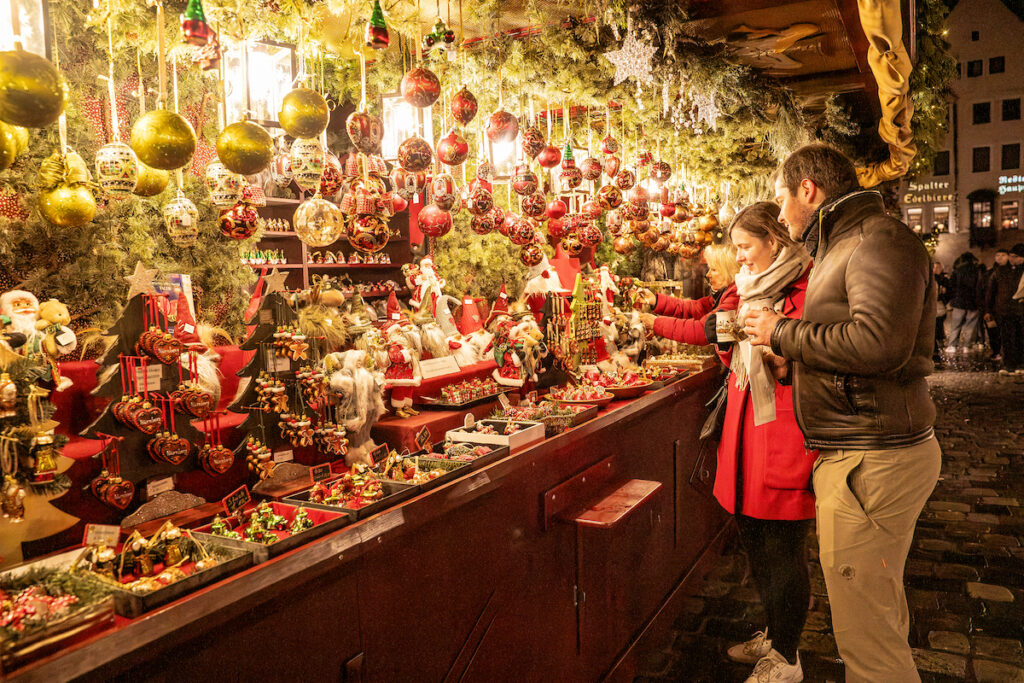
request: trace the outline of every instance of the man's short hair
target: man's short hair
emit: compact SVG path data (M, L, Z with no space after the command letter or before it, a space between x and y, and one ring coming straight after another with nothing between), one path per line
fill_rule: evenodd
M801 147L790 154L782 163L776 173L776 178L781 178L791 194L795 194L802 180L809 179L822 191L827 202L860 188L854 165L842 152L830 146L818 142Z

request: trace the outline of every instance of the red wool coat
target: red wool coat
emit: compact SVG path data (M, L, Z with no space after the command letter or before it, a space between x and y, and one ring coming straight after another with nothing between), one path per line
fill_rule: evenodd
M734 375L730 375L726 409L719 448L714 496L729 513L739 512L750 517L773 520L799 520L815 518L815 506L810 484L811 471L818 452L804 449L804 438L795 420L792 387L776 384L775 394L776 420L759 426L754 425L749 386L741 391L737 388ZM789 318L799 318L802 314L809 271L791 285L784 299L782 313Z
M705 322L707 317L718 310L736 310L739 303L739 298L734 284L730 284L723 292L717 303L712 295L694 300L685 300L659 294L653 313L658 316L654 321L653 331L657 336L688 344L704 346L709 343L705 333Z

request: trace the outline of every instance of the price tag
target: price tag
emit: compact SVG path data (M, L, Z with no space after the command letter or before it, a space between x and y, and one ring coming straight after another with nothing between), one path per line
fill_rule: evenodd
M415 438L416 443L420 449L426 449L431 442L431 435L429 430L425 425L417 434Z
M229 494L222 500L222 504L227 515L232 515L237 511L245 507L252 499L251 494L247 486L243 485Z
M332 476L332 472L330 463L324 463L310 467L310 476L311 484L315 484L321 481L324 481Z
M173 476L167 476L150 479L146 482L146 495L147 499L151 499L160 494L174 489L174 480Z
M140 391L159 391L161 387L163 368L162 364L149 364L144 368L138 365L135 369L135 381Z
M276 451L273 454L273 462L276 463L288 462L294 460L293 450L289 449L288 450Z
M83 539L83 545L87 546L100 545L104 545L112 548L116 546L120 539L121 527L114 525L90 524L86 524Z
M537 390L533 390L528 393L526 398L528 402L532 403L536 403L538 398Z
M472 413L466 413L464 420L464 425L465 429L469 430L474 428L475 423L475 419Z
M189 323L185 323L182 327L182 329L185 334L191 334L195 332L195 326Z
M273 312L268 309L264 309L259 311L259 324L273 324Z
M459 365L453 356L446 356L425 360L421 360L419 364L422 378L427 379L457 373L461 370Z
M360 529L361 540L365 542L370 540L404 524L404 511L400 508L383 514L378 517L368 520Z
M56 342L62 346L67 345L75 341L75 334L72 330L68 329L56 336Z
M279 373L291 370L291 360L285 356L277 356L271 348L266 348L265 365L266 371L270 373Z
M375 464L384 461L388 456L388 448L387 444L382 444L371 451L370 455L371 463Z
M501 393L498 397L499 402L501 405L503 410L506 411L511 407L511 403L505 394Z

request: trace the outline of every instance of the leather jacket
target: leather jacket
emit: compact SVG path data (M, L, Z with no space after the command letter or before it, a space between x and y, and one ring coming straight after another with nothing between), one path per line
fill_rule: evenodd
M886 215L880 193L858 190L817 210L817 247L801 320L781 320L773 331L770 348L777 354L793 361L794 412L809 449L888 449L912 446L932 438L935 411L925 378L933 371L932 356L935 330L936 288L929 256L920 239L898 220Z

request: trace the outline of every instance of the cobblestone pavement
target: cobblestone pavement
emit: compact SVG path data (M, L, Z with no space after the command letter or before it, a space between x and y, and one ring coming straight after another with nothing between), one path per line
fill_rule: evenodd
M929 379L938 411L936 432L944 453L941 478L917 525L905 577L912 622L909 638L923 682L1024 683L1024 547L1024 377L996 375L990 362L958 358ZM763 612L738 546L733 542L707 578L698 594L690 599L662 648L645 653L639 681L743 682L752 667L730 662L724 655L728 646L746 639L763 627ZM817 559L817 543L813 538L810 544L813 604L802 638L800 653L806 681L843 681L845 672L832 635L826 590Z

